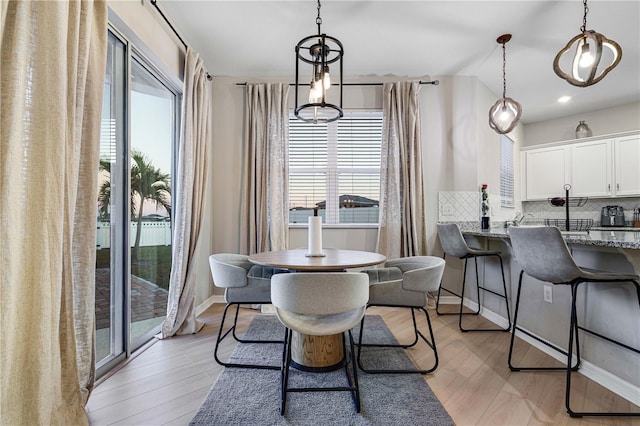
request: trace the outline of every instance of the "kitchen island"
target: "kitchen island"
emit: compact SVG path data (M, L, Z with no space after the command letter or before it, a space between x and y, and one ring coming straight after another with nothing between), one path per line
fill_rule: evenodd
M635 348L640 348L640 310L637 293L632 283L612 283L593 285L586 283L579 290L578 317L580 323ZM518 321L519 325L541 338L563 348L567 347L570 304L570 286L542 282L525 275L522 290L522 300ZM623 231L613 230L593 230L589 232L576 232L562 233L578 266L628 273L640 274L640 230ZM640 407L640 354L618 347L586 333L580 333L580 343L583 360L582 373ZM508 228L500 227L482 230L478 223L463 222L458 224L469 245L502 252L511 306L514 308L518 282L521 269L511 250ZM480 282L491 287L499 282L500 268L498 263L485 260L479 262ZM482 303L488 308L483 310L482 315L500 325L507 321L498 302L488 295ZM461 260L447 258L447 288L461 282ZM554 357L564 362L558 354L518 332L519 337ZM551 287L552 297L550 302L544 300L544 287ZM470 263L467 280L475 280L475 271ZM471 308L477 307L477 301L472 298L464 301Z

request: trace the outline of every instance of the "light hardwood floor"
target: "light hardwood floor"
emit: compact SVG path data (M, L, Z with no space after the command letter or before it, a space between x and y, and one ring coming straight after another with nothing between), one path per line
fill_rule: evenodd
M527 425L550 424L640 425L640 418L594 418L572 419L566 413L564 406L564 391L565 375L561 372L510 372L507 366L507 358L510 334L502 332L476 332L462 333L457 329L457 316L438 316L430 310L440 361L438 369L432 374L423 376L457 425ZM97 386L90 398L87 408L91 425L187 425L204 399L222 368L216 364L212 356L216 334L223 307L217 303L209 309L199 318L207 324L199 334L177 337L157 342ZM611 409L640 411L637 407L577 373L572 388L573 409L580 409L583 402L587 409L597 410L603 407ZM392 308L371 308L368 314L380 314L397 339L410 338L411 331L409 311ZM514 356L528 363L560 364L538 350L520 340ZM431 352L425 347L407 351L414 362L428 364ZM242 309L240 327L246 328L257 311ZM232 342L224 346L222 355L226 358L235 346ZM485 321L480 318L469 321Z

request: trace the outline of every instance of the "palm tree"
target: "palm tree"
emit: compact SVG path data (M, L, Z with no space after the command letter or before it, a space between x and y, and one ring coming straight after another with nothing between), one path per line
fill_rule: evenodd
M136 219L137 223L136 235L134 249L132 252L132 260L137 260L142 227L143 207L146 200L155 203L156 207L161 206L166 210L171 218L171 194L170 175L155 167L146 157L143 153L137 150L133 150L131 156L131 217ZM101 185L98 199L100 216L106 216L108 207L110 203L110 183L108 180ZM110 174L110 162L102 160L100 162L100 169Z

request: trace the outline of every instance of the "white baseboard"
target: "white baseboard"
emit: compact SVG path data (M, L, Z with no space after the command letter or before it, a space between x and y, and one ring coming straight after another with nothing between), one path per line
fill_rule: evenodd
M593 364L583 359L580 368L577 372L601 385L612 392L634 404L640 406L640 387L628 382ZM516 330L516 336L563 364L567 363L564 355L522 332ZM576 359L575 354L571 363L575 363Z
M610 391L636 405L640 406L640 387L626 381L586 360L582 360L581 366L578 372L588 378L601 385ZM515 335L529 344L562 363L566 363L566 358L560 353L524 333L517 331ZM507 319L496 313L485 308L482 308L480 315L499 326L504 327L508 325ZM465 298L465 305L470 309L476 310L479 305L475 302Z
M221 303L226 304L225 300L223 295L213 295L208 298L197 306L195 311L196 317L200 315L215 303Z
M509 325L509 321L504 317L484 307L483 306L480 312L480 316L481 316L499 326L505 329ZM465 306L474 311L478 310L478 305L476 302L469 299L465 299Z
M441 296L439 302L439 304L458 304L460 300L460 298L455 296Z

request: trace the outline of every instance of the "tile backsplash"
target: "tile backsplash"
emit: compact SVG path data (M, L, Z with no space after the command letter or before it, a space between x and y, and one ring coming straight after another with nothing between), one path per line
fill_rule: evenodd
M600 226L601 212L602 207L609 206L623 206L625 218L626 223L632 221L633 209L640 206L640 197L631 197L627 198L614 198L588 199L582 207L570 207L570 219L594 219L594 226ZM526 201L522 202L523 213L528 215L524 221L533 222L547 218L554 219L561 219L565 218L566 212L564 207L555 207L546 201Z
M440 191L438 195L438 221L443 222L468 222L479 221L480 213L480 191ZM640 206L640 197L619 198L608 198L588 199L582 207L570 207L570 219L592 219L595 226L600 226L601 212L602 207L615 205L623 207L626 222L632 222L633 209ZM548 201L522 201L522 211L525 216L524 222L531 224L543 224L545 219L564 219L566 214L565 208L552 206ZM518 212L499 208L500 196L489 194L491 217L493 222L513 219Z
M471 192L457 191L442 191L438 193L438 219L440 222L479 221L480 212L480 192L476 191Z

